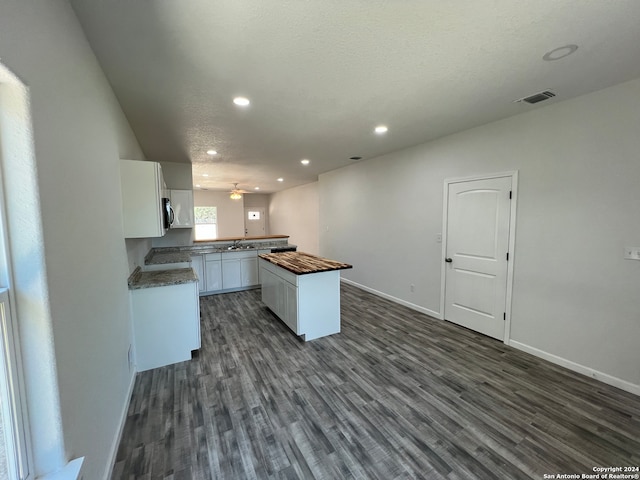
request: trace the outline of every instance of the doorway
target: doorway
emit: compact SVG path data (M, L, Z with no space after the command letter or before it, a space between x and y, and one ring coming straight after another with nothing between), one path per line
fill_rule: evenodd
M257 207L245 207L245 236L249 237L262 236L266 236L265 221L265 209Z
M483 334L506 342L509 338L511 291L514 251L515 208L517 172L470 178L445 180L444 206L442 310L444 319Z

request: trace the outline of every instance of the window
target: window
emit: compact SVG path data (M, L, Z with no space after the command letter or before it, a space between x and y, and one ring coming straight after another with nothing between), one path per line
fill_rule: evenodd
M249 220L260 220L260 211L248 211L247 214L248 215L247 218Z
M217 207L205 206L207 207L198 206L194 207L195 227L195 240L215 240L217 237Z
M15 282L11 281L11 271L8 253L9 234L6 214L7 206L4 185L13 183L3 175L12 167L8 165L7 157L27 167L30 159L23 148L25 144L31 145L28 123L29 115L26 90L0 63L0 134L2 138L0 154L0 479L34 479L27 414L24 378L16 312ZM14 255L24 245L19 243L13 250ZM11 173L16 174L15 167ZM28 186L24 191L29 192Z
M0 289L0 478L26 478L28 474L26 453L25 420L23 416L23 407L20 400L19 369L15 348L14 324L9 310L9 293L7 289Z

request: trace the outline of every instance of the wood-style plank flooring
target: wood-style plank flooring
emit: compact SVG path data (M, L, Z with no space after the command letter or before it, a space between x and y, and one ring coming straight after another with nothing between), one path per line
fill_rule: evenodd
M112 478L117 479L448 479L542 479L545 474L587 474L596 466L640 465L640 398L567 370L460 327L434 319L349 286L342 285L342 334L303 343L260 302L260 290L201 297L202 348L197 359L138 374Z

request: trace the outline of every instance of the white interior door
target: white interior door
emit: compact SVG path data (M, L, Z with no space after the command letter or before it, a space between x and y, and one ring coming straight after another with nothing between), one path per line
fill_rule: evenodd
M265 208L245 207L245 236L263 236L266 234L265 229Z
M497 339L504 340L506 311L507 280L512 177L503 177L448 183L446 224L445 291L444 319Z

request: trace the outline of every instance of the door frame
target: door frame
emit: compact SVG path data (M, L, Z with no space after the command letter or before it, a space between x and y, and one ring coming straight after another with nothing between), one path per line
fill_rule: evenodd
M257 210L261 211L262 221L264 226L264 230L263 235L268 235L267 217L266 219L267 212L267 208L263 206L252 207L248 206L244 206L244 226L245 236L248 235L248 227L247 229L248 221L247 216L249 211L257 211Z
M507 264L506 296L505 305L506 318L503 343L508 345L510 341L514 265L516 256L515 251L516 213L517 209L518 187L518 170L490 174L461 177L445 178L444 182L443 197L442 245L441 258L441 283L440 310L442 319L445 320L446 264L444 260L446 256L448 221L448 209L449 187L451 184L460 183L478 180L483 180L506 177L510 177L512 181L512 196L510 206L509 239L508 243L509 253L509 260Z

